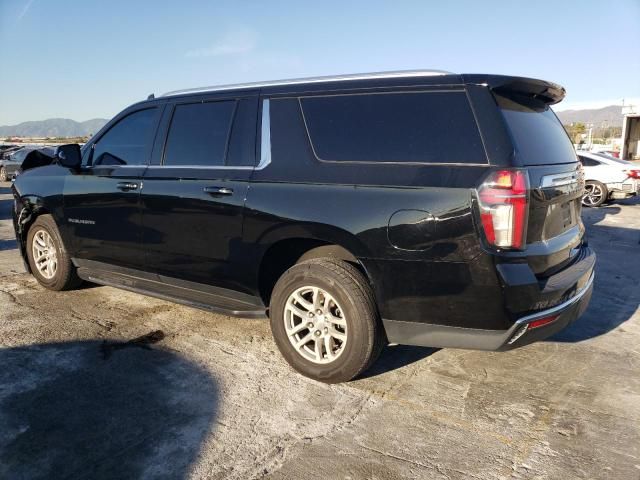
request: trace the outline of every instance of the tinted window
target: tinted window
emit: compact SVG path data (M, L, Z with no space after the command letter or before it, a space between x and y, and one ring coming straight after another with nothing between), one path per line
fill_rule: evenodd
M213 166L224 165L231 123L236 104L236 100L228 101L177 105L173 115L165 149L164 164L169 165L192 165Z
M319 159L329 161L451 163L486 163L482 142L465 92L448 92L395 93L306 97L300 100L314 150Z
M525 165L537 165L567 163L576 162L576 156L574 148L562 125L548 105L527 99L513 98L508 98L501 96L496 96L499 105L510 130L516 147L518 163Z
M591 167L592 166L596 166L600 165L600 162L590 158L582 156L579 155L579 159L583 166L587 166Z
M157 113L157 108L151 108L132 113L119 121L102 136L94 145L92 159L93 165L138 165L145 164L149 155L154 133Z
M257 124L258 98L246 98L238 101L236 111L234 117L232 130L227 153L226 164L233 166L255 166L256 160L256 146L255 141Z

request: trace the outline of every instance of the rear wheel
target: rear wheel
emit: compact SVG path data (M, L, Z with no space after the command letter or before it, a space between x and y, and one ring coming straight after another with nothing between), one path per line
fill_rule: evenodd
M50 215L41 215L35 221L28 231L26 248L28 259L32 274L40 284L51 290L66 290L74 288L80 285L82 281L77 275L76 270L64 246L55 222Z
M4 167L0 167L0 181L3 182L7 181L7 173L5 167L3 166Z
M606 186L600 182L596 181L587 181L585 185L585 191L582 200L582 204L587 207L597 207L602 205L608 198L608 191Z
M270 305L270 322L275 341L281 353L291 366L305 376L328 383L348 381L361 373L375 361L384 344L384 336L371 289L361 272L346 262L329 259L312 259L295 265L284 273L275 286Z

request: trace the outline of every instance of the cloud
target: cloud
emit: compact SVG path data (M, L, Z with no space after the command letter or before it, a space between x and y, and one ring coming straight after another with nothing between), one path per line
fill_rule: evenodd
M254 50L256 46L256 35L253 31L247 30L238 30L226 34L213 44L207 47L199 48L190 50L185 53L186 57L194 58L203 57L213 57L233 55L245 54Z
M34 1L35 0L28 0L20 13L17 18L19 20L21 20L28 12L30 8Z

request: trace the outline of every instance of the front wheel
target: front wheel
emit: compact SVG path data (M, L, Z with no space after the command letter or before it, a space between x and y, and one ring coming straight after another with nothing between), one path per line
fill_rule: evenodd
M270 304L270 324L275 341L282 355L293 368L305 376L327 383L336 383L351 380L369 367L378 356L384 344L384 333L378 315L371 287L358 269L345 262L329 259L312 259L295 265L285 272L275 285Z
M54 220L50 215L41 215L35 221L28 231L26 249L31 272L39 283L50 290L66 290L74 288L81 284L81 280L77 275L76 270L65 248Z
M608 198L608 191L606 186L600 182L592 180L593 181L587 181L585 185L585 189L582 200L582 205L589 207L598 207L602 205Z

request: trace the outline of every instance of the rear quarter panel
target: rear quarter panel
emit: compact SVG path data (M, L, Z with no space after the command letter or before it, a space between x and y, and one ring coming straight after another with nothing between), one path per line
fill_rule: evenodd
M474 225L471 189L479 184L489 167L475 166L376 164L319 161L313 154L297 101L271 99L271 120L272 164L254 173L247 197L243 237L246 243L255 245L253 263L257 266L267 249L277 241L288 238L308 238L341 245L357 257L369 274L382 316L391 319L482 328L506 328L499 284L491 258L483 253ZM390 219L399 211L425 212L423 220L432 225L425 229L429 238L416 238L415 244L394 245L389 241ZM392 228L400 228L404 234L423 231L420 216L407 215L417 221L392 224ZM252 277L258 277L257 267Z

